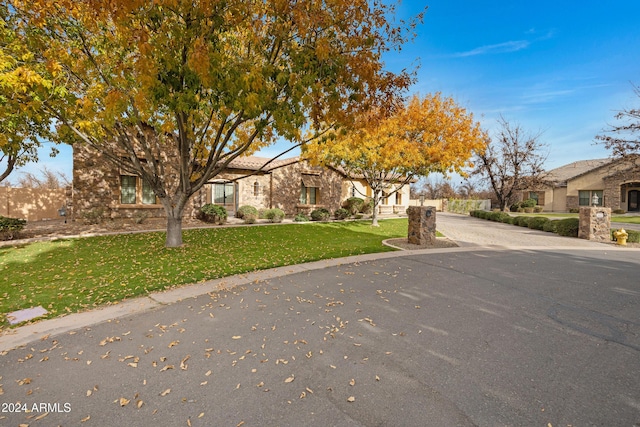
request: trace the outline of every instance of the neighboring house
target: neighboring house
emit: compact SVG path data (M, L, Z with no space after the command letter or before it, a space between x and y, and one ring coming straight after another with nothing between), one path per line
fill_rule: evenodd
M563 212L583 206L591 206L596 195L598 202L598 206L610 207L614 210L619 209L630 212L640 212L640 156L632 156L625 159L601 159L577 161L561 167L548 171L545 178L547 185L537 189L524 191L522 195L522 199L531 198L536 200L538 205L543 206L545 211L552 211Z
M224 172L214 178L192 197L190 204L185 211L185 215L194 216L197 209L208 202L224 206L230 215L234 214L238 207L248 204L257 208L281 208L289 218L299 213L309 214L312 210L323 207L334 213L347 198L354 196L364 198L371 195L371 190L363 179L350 180L343 172L332 168L313 166L297 157L279 160L253 156L236 158ZM139 177L123 174L109 163L98 160L99 156L86 147L74 147L73 200L73 218L79 218L96 211L103 211L106 217L133 217L143 214L152 217L164 217L165 213L152 191ZM398 193L382 199L379 209L381 213L404 213L409 204L409 186L405 185Z

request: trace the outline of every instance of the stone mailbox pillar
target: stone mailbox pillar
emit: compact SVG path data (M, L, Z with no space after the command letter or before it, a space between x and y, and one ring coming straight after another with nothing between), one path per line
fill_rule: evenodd
M408 242L412 244L423 245L434 245L436 241L436 208L433 206L413 206L408 208Z
M602 207L581 207L579 215L579 224L578 237L583 239L599 241L611 241L610 227L611 213L611 209Z

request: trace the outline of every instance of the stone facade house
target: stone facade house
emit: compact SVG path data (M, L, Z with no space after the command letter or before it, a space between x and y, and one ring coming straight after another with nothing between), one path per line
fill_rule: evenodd
M184 215L193 216L201 205L211 203L224 206L231 217L240 206L249 205L258 208L281 208L289 218L299 213L309 214L314 209L325 208L333 213L348 198L354 196L364 198L371 195L371 190L364 180L350 179L342 172L336 169L311 165L307 162L296 157L279 160L253 156L238 157L229 164L228 168L209 182L197 193L193 195ZM113 218L143 215L150 217L165 217L164 209L148 186L139 178L122 172L85 146L74 146L73 196L72 209L74 218L81 218L94 212L101 212L104 216ZM379 208L381 213L404 213L409 204L409 186L407 185L396 194L383 198Z
M624 159L600 159L577 161L561 167L548 171L546 175L546 185L535 189L524 191L522 195L522 199L531 198L537 200L537 204L544 207L545 211L564 212L584 206L591 206L596 195L598 202L598 206L608 207L614 210L620 209L629 212L640 212L640 156L631 156Z

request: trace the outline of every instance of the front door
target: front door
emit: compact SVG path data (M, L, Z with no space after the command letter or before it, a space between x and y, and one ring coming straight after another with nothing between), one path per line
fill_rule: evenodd
M631 190L628 194L628 211L636 212L640 211L639 199L639 195L640 191L636 190Z
M235 198L234 183L213 183L213 204L223 206L225 207L229 215L233 215L235 212Z

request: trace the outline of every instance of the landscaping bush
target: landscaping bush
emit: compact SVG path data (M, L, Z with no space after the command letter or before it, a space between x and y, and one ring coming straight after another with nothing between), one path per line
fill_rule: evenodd
M511 216L508 213L499 211L497 212L490 212L489 211L487 220L488 219L492 221L499 222L504 222L504 218L509 217Z
M513 225L516 218L517 217L509 216L511 215L504 217L503 216L502 221L503 223Z
M525 207L523 208L525 213L532 213L534 212L534 208L532 207Z
M344 208L338 208L334 213L335 218L339 220L343 220L347 218L351 215L350 211Z
M354 215L360 212L365 204L365 200L361 198L357 197L352 197L348 199L343 203L343 208L344 208L351 214L349 215Z
M226 209L222 206L211 204L204 204L199 210L196 215L197 219L205 222L210 223L222 224L226 222L227 218L227 213Z
M543 224L543 231L547 232L551 232L556 233L557 231L557 220L551 220Z
M247 212L243 214L243 218L242 218L245 224L252 224L256 223L258 217L257 212L257 210L256 209L256 213Z
M258 218L261 219L266 219L266 214L269 209L263 208L262 208L258 210Z
M369 198L367 198L364 202L360 211L362 213L366 215L368 215L372 214L373 210L373 200Z
M85 224L93 225L102 223L104 221L105 217L104 209L100 208L96 208L89 211L81 213Z
M579 213L580 211L580 209L578 208L570 208L569 211L569 213Z
M517 212L519 208L521 208L522 207L520 203L521 202L517 202L513 204L509 207L509 208L511 212Z
M299 213L292 219L296 222L308 222L309 220L309 219L305 214Z
M256 219L258 216L258 212L257 208L248 205L244 205L244 206L239 207L236 212L236 217L242 219L244 218L246 214L251 214L255 215Z
M524 200L520 203L520 207L527 208L531 208L535 207L537 203L535 199L533 199L529 198Z
M616 209L612 211L612 213L618 215L624 214L627 212L623 209Z
M519 217L515 217L513 224L519 226L524 227L528 227L529 222L532 217L522 216L517 216Z
M537 213L538 213L542 212L544 208L542 207L544 206L535 206L534 208L534 212Z
M314 221L326 221L330 218L330 213L327 209L323 208L319 208L311 212L311 219Z
M270 209L265 212L265 218L269 220L270 222L275 223L281 223L285 216L285 212L278 208L272 208L274 209Z
M544 217L534 217L529 220L528 225L529 229L541 230L541 232L544 228L544 224L551 221L549 220L551 219Z
M20 232L23 230L26 225L27 221L23 219L11 218L0 216L0 240L11 240L19 236Z
M556 231L558 235L562 236L573 237L578 237L579 222L579 218L565 218L567 219L558 220L556 225L557 227Z

